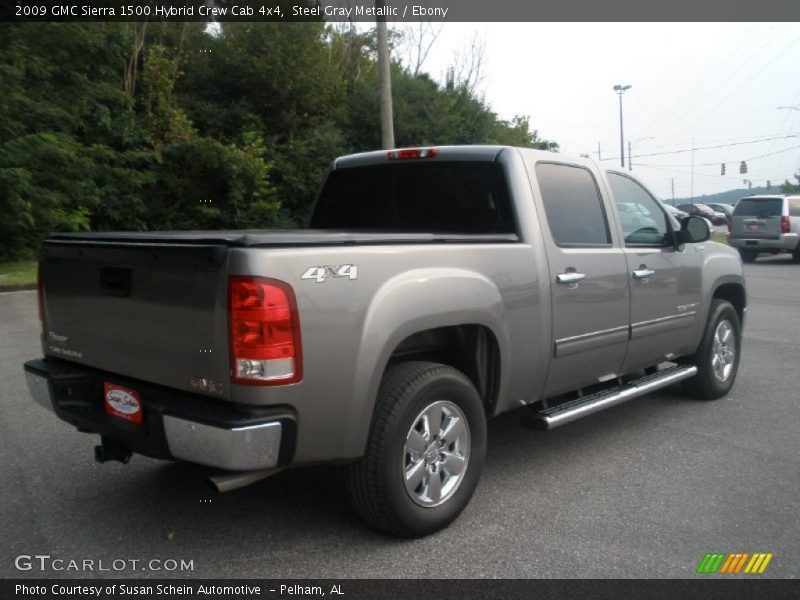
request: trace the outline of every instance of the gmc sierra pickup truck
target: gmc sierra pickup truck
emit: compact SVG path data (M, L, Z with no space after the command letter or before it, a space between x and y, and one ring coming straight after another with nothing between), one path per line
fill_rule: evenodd
M746 299L741 260L735 249L710 241L708 222L695 216L676 222L652 193L627 173L580 158L511 147L476 146L402 149L349 155L334 161L314 205L308 230L50 234L41 251L39 296L44 357L24 364L31 397L80 431L101 435L95 459L127 461L132 453L204 464L222 471L212 479L221 491L237 487L289 466L339 463L356 511L372 526L399 536L418 537L445 527L460 514L475 490L484 461L488 418L517 407L526 426L547 430L681 381L686 393L705 400L722 397L732 388L737 372Z

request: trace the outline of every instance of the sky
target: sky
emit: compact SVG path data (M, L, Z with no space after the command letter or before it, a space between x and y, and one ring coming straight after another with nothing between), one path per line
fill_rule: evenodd
M623 96L625 151L630 140L633 151L633 173L663 199L676 198L747 188L745 177L756 187L771 182L774 188L800 170L800 110L778 109L779 105L800 107L800 23L445 23L441 28L422 69L441 82L456 53L467 50L476 34L484 47L484 79L479 87L491 108L503 119L526 114L541 137L559 142L562 153L598 157L598 143L603 164L620 165L619 98L612 88L616 84L633 86ZM740 161L747 161L748 175L739 175ZM721 163L726 163L726 175L721 175ZM694 168L691 149L694 144Z

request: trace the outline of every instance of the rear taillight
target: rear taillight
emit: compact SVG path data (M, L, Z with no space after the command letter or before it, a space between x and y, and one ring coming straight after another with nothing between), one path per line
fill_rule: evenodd
M731 233L732 231L732 216L728 216L727 219L727 227L728 233Z
M781 232L782 234L786 234L790 232L790 220L788 216L782 216L781 219Z
M291 286L283 282L267 278L243 276L230 276L229 281L229 329L231 352L232 380L236 383L270 385L279 385L299 382L302 377L302 360L299 317L295 297Z
M43 288L41 272L41 261L37 268L37 292L38 310L40 325L40 338L43 342L45 340L44 319L44 309Z
M429 148L409 148L392 150L388 151L386 155L387 159L407 159L430 158L435 157L439 152L438 148L431 147Z

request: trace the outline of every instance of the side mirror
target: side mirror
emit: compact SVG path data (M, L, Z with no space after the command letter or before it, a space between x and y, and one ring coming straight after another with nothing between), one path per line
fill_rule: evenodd
M708 221L704 218L696 216L691 216L681 222L680 237L681 243L697 243L707 241L711 236L711 230L709 226Z

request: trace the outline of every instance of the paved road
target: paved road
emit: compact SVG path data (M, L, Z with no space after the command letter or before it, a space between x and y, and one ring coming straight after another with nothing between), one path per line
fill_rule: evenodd
M39 355L35 295L30 292L0 294L0 532L0 577L26 576L14 569L14 556L41 553L65 559L184 559L193 561L195 577L691 577L706 551L775 552L766 575L792 577L800 574L800 411L798 390L800 363L800 267L781 257L746 266L751 302L739 381L728 398L708 404L683 398L678 388L654 394L546 434L521 430L513 413L491 421L488 458L481 484L468 509L452 527L422 541L398 541L369 531L351 514L341 492L336 469L294 470L226 495L211 495L198 468L135 457L129 465L97 465L92 458L93 437L75 432L29 400L21 370L22 361ZM120 575L159 576L163 573L125 570Z

